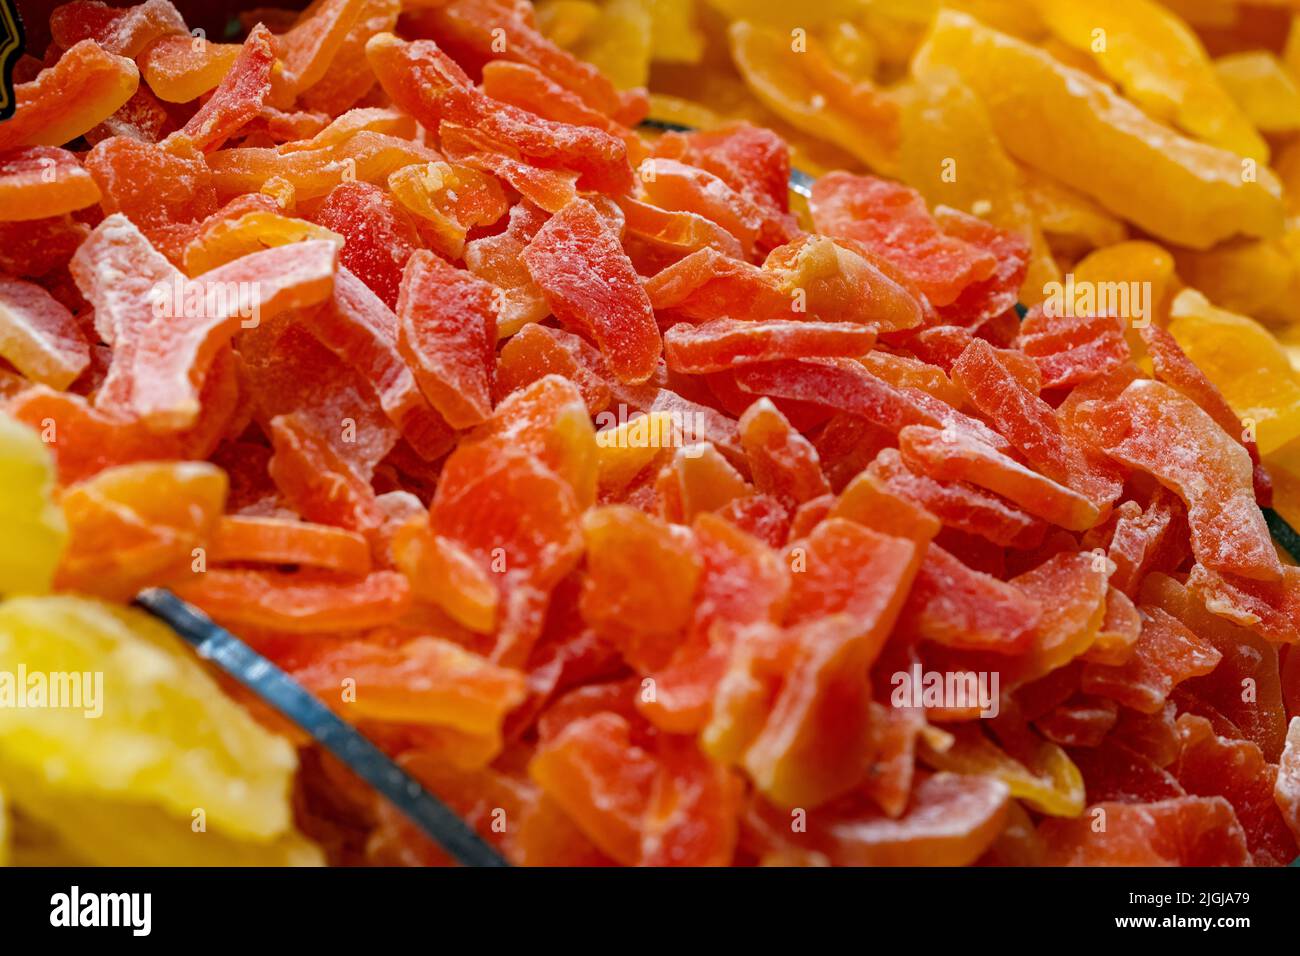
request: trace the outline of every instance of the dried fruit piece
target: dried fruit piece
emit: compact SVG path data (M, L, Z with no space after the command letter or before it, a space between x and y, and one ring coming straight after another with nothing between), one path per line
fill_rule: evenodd
M545 296L557 318L595 339L619 380L632 384L644 382L653 374L662 346L650 301L618 239L591 204L579 198L543 224L521 255L532 277Z
M15 114L0 126L0 151L27 145L61 146L81 136L117 111L135 93L139 80L138 70L131 60L108 52L92 39L85 39L65 50L54 65L42 71L33 81L15 87Z
M42 288L32 283L0 276L0 355L28 378L56 389L67 389L90 364L90 350L84 334L69 310Z
M102 471L93 478L66 489L61 500L69 531L69 546L55 578L58 587L125 601L143 586L186 569L206 567L204 552L224 507L228 481L220 468L201 462L167 462L124 465Z
M208 554L209 560L215 564L240 562L302 565L357 575L367 574L371 568L370 551L365 538L356 533L332 526L272 517L229 515L221 518L212 530Z
M969 285L990 278L999 260L989 251L947 234L931 216L923 198L914 190L879 178L855 176L845 173L832 173L820 178L813 188L811 207L818 230L828 235L860 242L904 271L935 306L950 306Z
M35 220L60 215L93 205L101 199L99 187L73 154L65 150L47 146L33 146L0 153L0 219L7 222Z
M10 532L11 545L0 552L0 594L42 593L48 590L67 537L66 520L52 499L55 478L52 458L37 433L4 414L0 415L0 517Z
M1141 633L1131 658L1119 667L1089 664L1083 670L1081 685L1086 692L1110 698L1142 713L1153 713L1161 708L1172 689L1186 679L1210 673L1220 661L1221 654L1169 614L1158 608L1141 606L1142 624Z
M454 428L470 427L486 420L492 413L492 379L495 363L496 329L492 287L484 281L447 263L434 254L421 249L410 256L403 274L400 298L397 304L399 327L398 348L412 370L425 396Z
M702 374L727 370L740 364L812 357L856 357L869 351L876 335L869 327L845 323L794 322L785 320L753 321L719 318L694 327L686 322L673 326L664 336L664 355L670 369L690 374Z
M1038 829L1048 848L1047 865L1068 866L1247 866L1251 860L1245 834L1231 804L1221 798L1184 797L1139 804L1106 802L1094 805L1076 820L1047 819ZM1105 829L1099 831L1093 823L1100 818L1106 820Z
M1279 579L1282 570L1255 498L1251 461L1245 450L1192 401L1162 383L1142 379L1129 385L1116 400L1085 405L1080 409L1095 440L1113 459L1147 472L1179 495L1187 506L1193 550L1199 561L1209 568L1265 581Z

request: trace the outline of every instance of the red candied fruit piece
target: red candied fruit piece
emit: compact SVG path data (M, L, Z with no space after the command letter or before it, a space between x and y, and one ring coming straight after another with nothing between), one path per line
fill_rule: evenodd
M545 318L549 311L544 295L534 281L520 255L549 217L530 202L522 201L511 207L506 229L501 233L469 241L464 252L465 263L470 272L496 285L500 290L497 322L499 335L511 335L526 324Z
M996 256L985 249L945 233L931 215L918 191L880 178L834 172L820 178L814 186L810 203L818 231L831 236L856 240L905 271L937 308L952 304L970 284L988 279L999 264Z
M436 459L450 449L453 437L452 429L422 394L413 373L399 351L399 324L396 316L359 278L341 265L336 272L333 296L329 303L306 314L304 320L314 336L341 360L350 364L364 379L373 384L384 412L418 454L427 459Z
M506 0L452 0L445 4L437 4L427 14L439 37L454 45L457 60L482 63L500 58L531 65L579 97L593 109L625 125L634 125L644 117L647 107L644 91L618 91L599 69L577 58L551 41L537 28L531 11Z
M772 854L776 860L823 861L842 866L966 866L978 860L1005 829L1010 798L1006 784L987 776L937 772L915 783L902 814L890 816L878 809L866 794L853 794L809 815L806 832L791 830L789 814L761 804L745 821L764 854Z
M1069 530L1082 531L1092 527L1098 520L1099 510L1082 495L1043 476L970 436L925 426L909 426L899 431L899 448L904 464L939 480L964 481L1001 495L1028 512Z
M542 226L521 255L534 281L541 288L557 318L595 340L618 379L628 383L643 383L654 373L661 353L661 341L652 306L621 244L592 204L583 200L575 200Z
M953 302L938 309L941 320L946 324L976 329L1012 310L1018 302L1020 288L1026 277L1031 249L1027 240L1016 232L995 227L981 219L946 206L939 206L934 213L934 218L945 234L986 250L997 258L997 265L990 277L968 285Z
M1274 799L1274 790L1279 768L1265 761L1257 745L1249 741L1229 740L1217 735L1207 720L1186 713L1177 719L1182 751L1170 770L1189 793L1207 797L1223 797L1235 808L1256 865L1280 866L1289 864L1298 854L1297 842Z
M667 210L694 212L720 225L737 240L746 256L752 253L766 219L763 209L710 172L675 160L657 157L645 160L640 168L641 184L650 202Z
M378 34L367 43L366 56L381 85L397 105L420 121L428 129L437 129L443 120L471 130L500 149L513 149L528 162L547 169L569 170L579 174L578 187L615 194L628 192L634 181L623 140L599 129L546 120L527 111L494 100L475 87L458 64L430 40L403 41L390 34Z
M345 241L340 257L340 262L369 286L389 308L396 309L404 267L411 256L421 245L413 218L384 190L370 183L355 181L344 182L333 188L313 218L316 223L343 236Z
M1245 450L1196 404L1166 384L1147 379L1131 382L1116 399L1084 403L1077 411L1084 427L1111 458L1148 473L1180 496L1187 507L1193 551L1200 563L1213 570L1240 575L1262 581L1277 581L1283 573L1260 508L1256 505L1251 462Z
M582 552L579 512L572 486L531 454L502 442L484 441L464 444L447 459L429 512L432 531L455 542L496 579L502 594L501 618L492 660L509 665L523 664L541 633L548 594L577 562Z
M790 159L788 146L776 132L743 121L713 129L684 133L666 132L654 145L656 155L675 158L712 173L766 213L760 235L760 247L769 247L790 241L799 231L797 223L789 212Z
M1042 306L1034 306L1026 316L1020 328L1019 345L1025 354L1033 358L1041 373L1044 388L1058 388L1078 385L1106 375L1130 361L1131 353L1116 318L1109 316L1048 316Z
M905 625L923 638L952 647L1005 654L1019 654L1029 646L1041 615L1040 604L1017 587L970 568L952 554L935 544L930 544L910 592L903 616Z
M270 31L259 22L249 34L243 44L239 55L217 88L181 130L200 149L216 149L259 115L271 89L272 69L276 61L276 42Z
M727 370L739 364L811 357L855 357L868 353L875 340L875 332L868 327L854 324L797 322L780 319L752 321L721 318L698 325L679 323L664 334L664 356L670 370L690 374L703 374Z
M961 482L943 482L913 472L905 465L897 449L884 449L868 468L868 474L882 487L925 508L950 527L981 536L1002 547L1031 548L1042 542L1047 529L1045 522L1014 507L995 495Z
M90 231L88 227L66 214L16 222L0 222L0 271L14 277L39 278L46 276L59 266L66 265Z
M587 105L577 93L569 90L531 64L503 59L494 59L485 64L482 70L482 89L489 97L537 115L545 119L573 125L595 127L623 140L633 163L645 154L645 146L635 132Z
M1142 618L1141 632L1132 656L1124 665L1112 666L1090 663L1083 668L1081 684L1084 691L1113 699L1129 708L1145 713L1154 713L1162 707L1173 688L1189 678L1207 674L1214 670L1222 656L1214 646L1199 637L1172 616L1159 608L1144 606L1139 608Z
M0 153L0 216L6 221L38 220L85 208L99 202L101 190L73 153L52 146L31 146Z
M127 8L115 8L94 0L72 0L53 9L49 16L50 35L58 47L67 49L84 40L93 40L109 53L131 58L138 56L155 40L163 36L188 34L188 29L181 15L169 0L149 0Z
M623 504L593 510L583 517L587 570L580 607L585 622L618 648L628 662L639 671L652 671L665 665L684 634L701 568L691 537L675 527Z
M1261 461L1256 441L1246 438L1246 432L1240 420L1220 391L1190 359L1172 335L1165 329L1155 326L1149 326L1141 330L1142 340L1146 343L1156 377L1177 389L1195 402L1228 434L1237 436L1249 454L1253 465L1256 496L1261 507L1271 505L1272 490L1271 481Z
M750 466L755 486L759 492L773 496L789 509L829 494L830 489L822 472L816 450L808 440L798 433L770 400L760 399L747 410L739 421L740 439Z
M672 310L673 314L694 321L705 321L723 317L771 319L787 316L798 318L792 308L792 299L778 287L773 273L711 247L705 247L696 251L651 277L644 286L655 310Z
M572 381L578 388L590 414L598 414L607 408L611 400L611 392L599 370L605 363L600 353L578 336L540 324L530 324L509 338L499 353L496 379L498 395L505 396L550 374L557 374Z
M637 698L638 709L655 725L674 734L700 731L708 721L714 693L727 668L734 632L730 626L759 622L776 623L783 615L789 591L789 574L772 547L717 514L698 514L693 525L695 550L701 563L687 639L679 645L667 663L653 673L656 691L653 699Z
M113 347L112 364L95 403L140 417L157 430L191 427L199 413L198 388L216 352L248 321L267 322L283 311L317 304L331 294L336 253L334 243L318 239L256 252L215 269L198 279L184 281L180 273L158 255L138 229L120 214L105 219L73 258L72 271L88 300L96 306L96 328ZM133 281L123 282L122 275L131 275Z
M431 252L422 250L413 254L406 264L397 311L399 322L398 348L411 367L424 395L454 428L467 428L485 421L492 413L492 382L495 365L496 328L492 286L464 270L452 266Z
M384 514L376 500L374 490L310 423L297 412L277 417L270 422L270 435L275 452L268 466L269 473L287 502L303 517L311 521L334 525L364 534L372 534L383 524Z
M898 387L871 373L862 363L849 359L804 359L744 365L736 369L736 382L744 391L777 399L789 399L818 404L864 419L894 433L909 425L925 425L940 429L951 428L959 434L965 432L1000 452L1010 451L1010 446L1002 436L979 420L958 412L945 402L913 386Z
M121 213L131 220L158 250L174 263L182 263L185 247L197 232L198 223L217 211L217 199L211 172L201 154L187 137L178 134L157 145L118 136L101 141L84 158L85 167L95 179L102 193L101 205L106 214Z
M261 571L212 568L200 574L185 573L168 583L180 598L198 606L214 618L225 623L292 633L342 632L383 626L397 621L409 608L410 596L405 576L392 571L374 571L362 579L316 571Z
M1252 628L1265 638L1282 643L1295 643L1300 640L1300 568L1290 565L1283 567L1281 580L1275 581L1261 581L1236 575L1217 572L1196 564L1189 575L1188 586L1213 613L1240 625Z
M1105 510L1122 492L1122 482L1113 474L1114 469L1098 455L1067 437L1056 411L1037 395L1037 390L1027 387L1011 360L1016 353L998 350L982 340L975 339L968 344L952 367L953 380L965 391L973 405L1008 439L1029 465L1051 479L1082 493L1100 509Z
M1092 806L1076 819L1045 819L1038 828L1048 847L1046 863L1053 866L1237 866L1250 865L1251 858L1245 834L1231 804L1222 799L1190 796L1145 803L1104 802ZM1105 829L1098 830L1095 820L1105 819Z
M91 363L90 349L84 333L69 310L38 285L0 275L0 356L30 379L57 389L68 388Z
M1113 802L1138 804L1185 797L1186 792L1173 775L1157 765L1147 756L1112 738L1101 746L1093 748L1081 748L1071 753L1071 758L1082 773L1089 804Z
M718 515L740 529L773 547L784 544L787 539L791 520L789 512L778 500L768 495L756 494L748 497L734 499L718 511Z

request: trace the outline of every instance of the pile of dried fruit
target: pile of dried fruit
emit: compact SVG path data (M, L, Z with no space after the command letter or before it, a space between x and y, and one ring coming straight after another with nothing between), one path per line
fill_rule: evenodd
M1273 493L1266 456L1300 435L1300 384L1269 332L1178 285L1172 256L1151 242L1120 243L1081 260L1072 281L1154 285L1149 314L1053 307L1059 252L1045 236L1112 235L1108 201L1150 235L1204 249L1191 273L1231 282L1283 228L1284 206L1261 139L1186 74L1176 96L1154 84L1142 58L1116 56L1114 83L1169 110L1157 119L1048 52L960 12L941 11L911 61L918 80L889 96L777 27L739 20L728 29L738 63L757 92L880 171L930 183L827 171L792 211L789 150L779 134L745 122L653 136L635 130L651 101L563 48L542 27L600 63L642 36L632 4L456 0L403 7L397 0L323 0L224 45L192 37L168 0L117 10L78 0L56 9L47 61L21 63L17 116L0 125L0 509L0 672L101 674L102 713L0 706L0 788L14 813L14 859L107 862L312 862L410 863L444 860L406 821L256 702L216 681L147 616L120 606L142 587L164 585L229 627L354 722L518 864L1287 864L1300 849L1300 571L1274 547L1260 507ZM1069 181L1032 190L999 143L1011 128L1026 169L1047 165ZM703 56L686 31L657 33L642 59ZM1064 45L1079 31L1067 3L1038 5ZM691 4L664 2L662 23L690 17Z

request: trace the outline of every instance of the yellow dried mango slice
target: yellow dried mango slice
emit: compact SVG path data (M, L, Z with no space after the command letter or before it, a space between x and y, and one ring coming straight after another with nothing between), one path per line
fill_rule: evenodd
M1103 71L1117 83L1124 94L1159 119L1166 120L1203 141L1262 162L1269 160L1268 145L1222 85L1197 35L1171 11L1152 0L1037 0L1038 11L1054 34L1078 50L1089 52Z
M55 478L53 457L36 432L0 413L0 528L4 528L4 542L0 550L0 596L28 593L40 594L48 591L67 539L67 528L63 513L52 501Z
M1220 83L1256 127L1266 133L1283 133L1300 129L1300 87L1276 56L1267 51L1250 51L1226 56L1215 61L1214 67Z
M1004 146L1014 156L1097 200L1102 206L1163 239L1202 250L1237 234L1263 238L1281 234L1284 214L1280 184L1271 171L1234 153L1179 135L1084 73L1062 66L1042 50L994 30L961 13L942 9L913 65L919 74L940 67L954 68L985 102Z
M0 707L0 777L16 806L29 813L40 812L22 794L37 795L44 801L63 797L70 812L47 821L75 843L87 825L74 807L102 803L151 807L188 825L200 810L207 832L221 833L236 841L265 844L291 834L290 788L297 761L292 745L255 722L249 713L225 695L167 627L145 613L79 597L17 597L0 604L0 697L6 692L5 674L14 705ZM197 843L192 850L197 859L207 852Z
M1187 354L1222 392L1229 404L1247 427L1254 423L1260 454L1266 456L1300 437L1300 384L1286 354L1267 329L1253 320L1215 307L1198 290L1186 289L1172 303L1169 330Z

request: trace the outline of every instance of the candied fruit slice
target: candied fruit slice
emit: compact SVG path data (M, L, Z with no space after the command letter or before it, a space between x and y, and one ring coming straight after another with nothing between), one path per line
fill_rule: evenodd
M620 381L636 384L646 381L654 372L662 348L652 305L615 233L610 230L592 204L577 199L555 215L541 227L521 255L534 281L542 290L558 319L595 339Z
M465 271L454 267L430 251L420 250L410 256L403 274L397 310L399 324L398 349L406 359L424 395L453 428L467 428L485 421L492 413L492 381L495 368L496 327L492 285Z
M212 531L208 553L209 560L214 563L250 563L303 565L355 575L365 575L371 568L370 550L365 538L356 533L331 526L276 517L229 515L221 518Z
M1079 410L1085 426L1111 458L1146 472L1179 495L1187 506L1193 552L1206 567L1263 581L1276 581L1283 572L1255 497L1250 457L1237 440L1225 433L1199 406L1166 384L1142 379L1128 385L1117 399L1083 404Z
M1038 829L1048 848L1046 863L1053 866L1250 866L1246 836L1231 804L1222 798L1189 796L1144 803L1103 802L1094 805L1074 820L1048 819ZM1104 821L1104 830L1098 827L1098 821Z
M901 268L936 307L951 305L969 285L990 278L999 261L992 252L946 233L932 217L919 193L905 186L882 179L835 172L820 178L814 186L810 203L818 230L828 235L857 241Z
M128 600L141 586L198 565L224 507L228 484L224 471L205 462L147 462L108 468L90 479L67 488L60 499L68 524L68 548L56 574L56 584L62 589L75 590L117 600Z
M215 619L228 624L291 633L309 634L353 631L392 624L410 607L410 591L404 576L393 571L373 571L362 579L319 571L295 572L230 569L211 569L201 573L185 573L169 582L176 595L199 607Z
M67 537L66 518L52 499L55 481L54 462L38 433L0 412L0 518L7 529L9 543L0 553L0 594L7 596L22 593L42 593L48 590Z
M0 153L0 221L25 221L57 216L93 205L101 199L99 187L73 154L65 150L49 146L31 146Z
M367 182L344 181L331 190L314 217L317 224L344 237L345 241L339 260L378 295L389 308L396 308L404 268L414 252L421 246L414 221L382 188Z
M617 505L589 511L583 520L587 567L581 602L583 620L618 648L633 667L642 672L655 670L667 664L691 617L694 596L702 567L689 534L627 505Z
M1142 713L1154 713L1162 707L1173 688L1189 678L1209 674L1220 661L1221 655L1215 647L1200 638L1171 615L1157 607L1139 607L1142 618L1141 633L1131 658L1119 667L1088 663L1083 670L1081 684L1083 691L1112 699Z
M979 571L971 569L952 554L932 543L926 551L903 613L904 624L923 638L952 647L1015 655L1027 649L1042 614L1039 604L1019 588Z
M69 310L41 287L32 283L0 276L0 355L28 378L56 389L67 389L90 364L90 349L84 333Z
M139 72L131 60L108 52L92 39L85 39L65 50L54 65L44 70L31 82L18 85L14 91L15 113L0 126L0 151L27 145L61 146L76 139L111 116L133 96L139 84Z
M875 340L875 333L867 326L845 323L795 322L781 319L750 321L720 318L698 325L679 323L664 334L664 356L670 370L691 374L702 374L727 370L740 364L812 357L855 357L868 353Z

